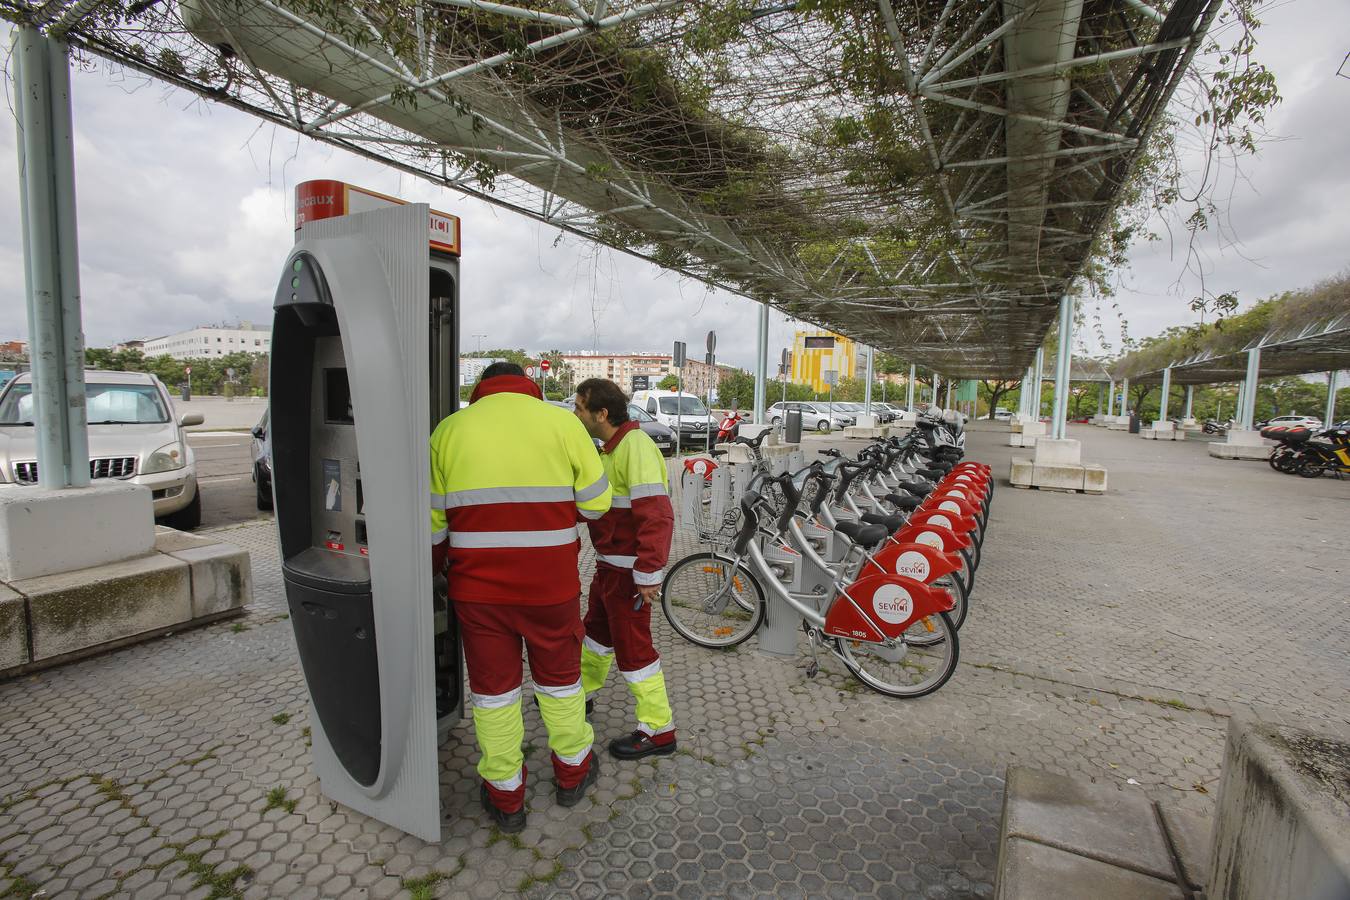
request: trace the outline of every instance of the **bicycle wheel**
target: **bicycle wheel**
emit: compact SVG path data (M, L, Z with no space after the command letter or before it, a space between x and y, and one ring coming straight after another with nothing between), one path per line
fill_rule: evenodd
M935 691L948 681L955 670L959 657L958 635L946 612L916 621L901 637L901 643L894 651L875 645L841 639L837 641L838 653L845 666L864 684L879 693L898 698L918 698ZM920 630L925 636L938 632L942 639L925 645L918 644Z
M662 584L662 610L672 627L684 638L700 646L713 649L729 648L743 642L758 629L765 615L765 599L762 587L745 564L725 554L706 552L687 556L671 567Z

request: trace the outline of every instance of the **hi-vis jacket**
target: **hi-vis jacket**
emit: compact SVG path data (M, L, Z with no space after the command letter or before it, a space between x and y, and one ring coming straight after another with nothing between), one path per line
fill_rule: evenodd
M599 519L587 522L599 563L620 569L632 569L635 584L644 586L660 584L667 561L673 533L673 511L669 497L666 465L660 451L636 423L630 421L621 426L601 450L601 458L613 496L611 510Z
M450 563L448 596L457 601L542 605L565 602L579 596L577 515L597 520L610 508L611 491L595 445L582 424L570 411L541 402L538 386L523 376L498 376L479 383L467 407L441 421L430 438L431 529L434 555L446 554Z

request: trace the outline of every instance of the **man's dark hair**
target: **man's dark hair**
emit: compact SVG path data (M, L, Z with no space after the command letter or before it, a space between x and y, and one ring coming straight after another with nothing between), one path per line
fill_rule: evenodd
M480 381L499 376L507 375L524 376L525 372L521 366L515 363L504 361L494 362L484 369L480 377Z
M616 427L629 421L628 408L628 400L620 387L611 380L600 378L589 378L576 385L576 393L581 399L585 408L591 411L605 410L608 423Z

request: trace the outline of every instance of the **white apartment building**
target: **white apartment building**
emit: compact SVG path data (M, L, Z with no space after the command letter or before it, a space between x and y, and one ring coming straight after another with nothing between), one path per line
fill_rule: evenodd
M562 360L570 367L577 382L594 377L611 379L625 391L632 393L632 376L645 375L650 377L653 385L672 372L672 358L669 354L651 353L605 354L582 351L575 351L562 355Z
M459 385L464 386L472 386L476 384L485 369L492 364L506 361L501 358L469 357L459 357Z
M145 340L141 349L146 357L166 355L178 360L199 358L218 357L240 352L255 354L270 353L271 327L259 327L247 322L242 322L234 327L203 325L183 332Z

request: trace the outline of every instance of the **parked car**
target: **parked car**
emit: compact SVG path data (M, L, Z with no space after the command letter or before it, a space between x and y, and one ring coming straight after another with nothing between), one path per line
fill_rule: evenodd
M830 410L830 404L826 402L804 401L789 401L785 403L781 401L772 405L767 412L770 424L777 425L783 420L787 411L798 410L802 413L802 428L824 432L840 429L855 424L856 420L836 404L832 416Z
M994 418L997 421L1009 421L1012 416L1012 412L1004 407L999 407L995 409Z
M1308 416L1292 415L1276 416L1268 421L1255 423L1255 427L1259 429L1264 427L1277 426L1295 427L1297 426L1306 427L1315 431L1322 429L1323 425L1320 419Z
M716 426L716 422L701 398L694 394L657 390L636 391L631 398L632 404L641 408L657 422L673 430L678 426L684 439L705 437L707 430Z
M642 430L652 439L654 443L664 456L671 456L675 451L675 442L674 431L660 423L639 406L630 403L627 408L630 419L637 422ZM575 402L573 398L560 401L546 401L550 404L571 410L575 409Z
M893 421L897 415L884 404L873 402L871 406L871 414L876 417L878 423L884 424ZM835 402L836 411L842 409L854 418L856 424L857 417L866 413L867 404L858 402Z
M193 413L177 418L167 389L153 374L89 370L85 372L90 474L92 479L115 479L151 489L155 517L171 527L188 531L200 525L201 512L194 453L185 438L183 428L204 423L202 415ZM28 485L39 483L31 373L21 373L0 390L0 481Z
M252 478L255 484L256 496L256 505L259 510L273 510L270 437L268 432L270 409L264 411L260 420L251 431Z

